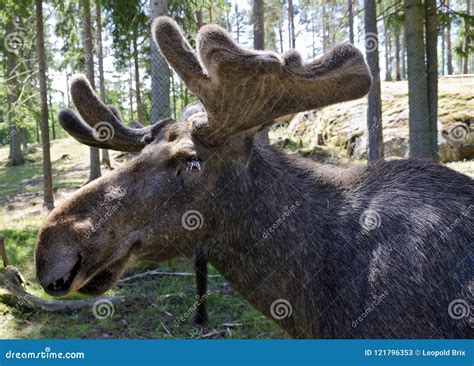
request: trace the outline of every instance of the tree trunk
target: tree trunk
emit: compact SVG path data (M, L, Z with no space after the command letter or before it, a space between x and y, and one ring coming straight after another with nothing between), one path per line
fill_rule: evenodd
M70 89L69 84L69 78L68 67L66 64L65 69L65 73L66 85L67 91L71 90ZM69 93L70 92L66 92L67 100L67 104L68 108L71 108L71 102Z
M212 7L210 4L208 7L208 11L209 23L213 23L213 18Z
M133 80L134 78L132 70L132 62L130 59L129 68L129 95L130 103L129 101L130 107L130 120L134 120L133 98Z
M43 179L44 205L51 211L54 207L54 200L51 162L50 151L49 128L48 120L49 116L48 109L47 81L46 76L46 59L44 43L42 0L36 0L36 12L35 16L36 20L36 37L38 60L38 72L40 91L41 124L42 136L42 142L43 162L42 166L43 170Z
M55 124L55 117L53 113L53 111L51 93L48 96L49 117L51 120L52 139L54 140L57 138Z
M38 145L40 142L40 137L41 139L39 128L39 122L36 118L35 125L35 140Z
M441 38L442 36L441 45L441 75L444 75L445 73L445 43L446 45L445 38L446 38L445 33L445 29L443 26L441 29Z
M469 52L469 47L471 43L471 32L469 28L469 24L467 20L465 18L464 20L465 32L464 49L462 74L468 74ZM471 7L471 0L466 0L466 12L469 16L470 15Z
M236 26L236 39L237 43L240 43L240 15L237 2L235 4L234 10L235 8Z
M354 44L354 0L348 0L348 12L349 32L349 42L353 44Z
M411 157L426 158L432 158L431 139L431 132L429 116L429 110L427 85L427 76L425 64L425 50L423 26L424 22L424 8L421 0L404 0L406 33L407 60L409 107L409 153Z
M253 38L254 45L254 49L258 50L262 50L265 48L264 39L264 5L263 0L253 0L253 28L254 40Z
M401 40L402 44L401 60L402 62L402 79L406 79L407 78L406 63L406 29L404 26L403 33L404 35Z
M202 7L198 7L200 8L195 12L196 16L197 27L198 31L203 25L203 18Z
M368 97L367 124L368 142L367 151L368 161L371 162L379 159L383 159L383 145L382 122L381 92L380 81L380 77L378 41L376 10L376 4L375 0L364 0L365 9L366 59L373 78L371 88Z
M292 0L288 0L288 15L289 35L289 47L290 49L294 49L296 48L295 41L295 35L294 18L294 14L293 1Z
M230 3L228 7L226 4L225 9L226 27L227 30L231 35L232 31L232 25L230 19L230 8L231 10Z
M321 10L322 12L322 25L323 41L322 39L323 45L323 53L325 53L327 49L328 44L327 29L327 18L326 11L325 0L322 0Z
M446 6L448 9L448 18L446 28L447 31L446 36L446 47L447 67L447 72L448 76L453 74L452 55L451 33L451 25L450 12L449 8L450 4L449 0L446 0Z
M258 50L262 50L265 48L264 19L264 4L263 0L253 0L253 12L252 17L253 19L254 49ZM257 134L265 143L269 143L268 128L266 128Z
M24 156L26 156L27 155L29 150L28 147L28 131L26 128L22 128L21 131L21 140L23 147L22 151Z
M18 63L18 58L15 52L9 51L7 54L7 68L8 102L9 106L8 107L7 119L9 124L9 132L8 137L10 146L9 157L9 165L20 165L24 164L24 160L21 148L21 128L17 125L16 120L15 105L18 101L19 96ZM13 33L15 30L13 20L9 20L6 27L6 34Z
M133 32L134 34L132 39L133 51L134 68L135 86L135 97L137 105L137 115L138 121L142 124L144 124L144 119L145 121L143 107L141 98L140 77L139 66L138 49L137 38L138 36L136 27L135 26Z
M175 82L173 73L171 73L171 88L172 106L172 115L174 120L177 120L177 102L176 93Z
M386 66L385 71L385 81L392 81L391 69L391 65L390 54L391 53L390 46L390 38L387 27L385 25L385 37L384 41L385 51L385 62Z
M429 116L429 122L431 134L431 156L436 162L438 159L437 129L438 111L438 74L437 51L437 23L436 0L425 0L425 16L426 48L427 88Z
M280 19L278 21L278 31L279 37L280 53L283 53L284 46L283 45L283 20L281 16Z
M102 26L101 11L100 0L95 0L96 18L97 30L96 34L97 42L98 66L99 70L99 89L100 99L106 104L105 82L104 77L103 56L102 35ZM101 149L102 156L101 163L106 165L111 170L111 163L108 149Z
M470 59L471 67L471 73L474 73L474 52L471 52L470 57L471 55L471 61ZM469 13L471 16L474 15L474 0L471 0L470 3L471 6L470 13ZM473 42L472 29L471 31L470 38L471 42Z
M151 122L154 123L161 119L169 117L170 113L170 71L167 62L152 40L150 38L151 46ZM151 22L157 17L163 15L167 15L168 4L168 0L150 0Z
M395 48L396 68L396 80L399 81L401 80L401 71L400 52L400 32L398 29L395 35Z
M93 47L93 43L91 23L91 17L90 0L80 0L80 4L82 12L83 43L85 61L86 75L93 89L95 89L94 72ZM90 147L90 170L88 182L95 180L101 176L100 158L99 149Z

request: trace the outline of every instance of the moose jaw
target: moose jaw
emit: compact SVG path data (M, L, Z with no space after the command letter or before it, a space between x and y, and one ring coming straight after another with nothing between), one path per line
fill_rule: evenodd
M206 113L197 114L179 123L164 119L148 127L133 129L124 125L117 110L101 103L83 76L76 76L71 85L71 95L82 120L71 110L62 110L59 116L60 124L77 140L89 146L126 151L142 151L138 157L121 168L83 187L50 214L39 232L35 256L37 276L45 291L54 296L62 296L74 291L95 295L103 293L114 285L126 268L142 260L161 261L182 255L192 256L198 242L204 245L209 260L248 301L266 316L271 317L294 338L466 338L472 333L467 319L454 319L448 315L449 304L457 298L472 302L472 235L473 229L472 210L447 235L440 236L440 231L458 219L461 212L474 204L474 185L470 178L434 163L417 160L378 161L367 166L348 169L329 168L304 159L286 155L256 138L256 133L280 116L362 97L370 88L371 78L361 53L350 44L337 46L319 59L304 64L296 50L281 54L245 50L233 42L225 31L212 24L199 30L196 53L190 46L173 20L161 16L153 24L154 40L169 63L205 107ZM123 208L114 213L102 228L85 237L103 213L99 203L110 187L128 192L121 199ZM198 211L202 220L195 231L182 226L183 214ZM284 301L292 308L288 317L274 316L271 307L276 301ZM105 141L97 138L95 128L102 122L108 123L114 133ZM300 203L270 235L262 235L295 202ZM378 223L367 227L360 219L367 212L376 212ZM381 294L386 294L362 321L354 323Z

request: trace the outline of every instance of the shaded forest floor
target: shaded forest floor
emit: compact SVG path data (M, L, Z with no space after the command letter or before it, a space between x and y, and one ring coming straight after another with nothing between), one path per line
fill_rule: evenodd
M23 311L0 304L0 338L201 338L285 338L287 335L247 303L241 296L234 292L222 277L210 277L208 304L211 326L204 328L193 326L191 316L195 300L194 276L152 276L123 283L110 290L107 294L124 296L126 301L115 305L113 316L103 319L97 319L90 308L71 312L48 313ZM0 232L5 236L7 252L11 263L19 268L28 282L28 290L39 297L48 298L35 281L33 252L37 231L47 214L42 207L41 155L39 151L28 154L28 163L20 167L10 167L6 165L8 148L2 147L0 151ZM70 139L64 139L52 142L52 156L56 205L83 184L88 177L89 149ZM364 164L364 160L349 160L342 151L326 147L309 150L301 147L297 141L286 139L283 145L288 152L298 154L330 164L346 166L351 163ZM193 263L184 259L178 259L158 265L143 265L128 271L127 276L152 268L167 272L194 272ZM474 176L474 161L447 164L452 168ZM282 145L279 134L272 130L271 137L277 145ZM178 326L174 326L174 320L184 316L185 320ZM111 153L114 166L118 166L116 159L118 153ZM212 267L209 274L218 274ZM103 167L103 174L108 174L108 170ZM81 295L71 295L75 300Z

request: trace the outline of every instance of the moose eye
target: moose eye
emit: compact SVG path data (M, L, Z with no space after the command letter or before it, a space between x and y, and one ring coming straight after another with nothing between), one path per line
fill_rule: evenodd
M188 172L194 170L199 170L199 172L202 168L201 165L201 161L198 159L193 158L193 159L190 160L186 162L186 169L185 167L186 172Z
M181 173L186 172L197 171L201 171L202 169L202 161L199 159L195 157L191 157L183 161L182 161L176 173L177 176L181 175Z

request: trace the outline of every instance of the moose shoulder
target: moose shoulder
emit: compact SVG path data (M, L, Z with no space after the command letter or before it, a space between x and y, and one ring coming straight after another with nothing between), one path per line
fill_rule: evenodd
M201 27L197 42L198 57L186 41L174 21L162 16L154 22L154 37L163 54L192 92L198 96L207 112L195 114L180 123L162 121L150 127L133 130L124 126L113 111L97 98L84 77L75 77L71 87L72 98L83 120L70 110L60 112L60 123L75 138L88 145L124 151L142 151L140 155L121 169L84 187L52 212L39 233L36 254L37 277L47 293L58 296L77 291L87 294L100 294L112 287L126 268L142 260L162 261L179 255L192 256L198 243L205 244L207 258L248 301L296 338L392 338L469 337L471 329L467 317L453 316L451 306L454 301L472 302L472 263L474 184L470 178L434 163L415 160L383 161L352 169L328 168L300 158L289 156L259 141L255 136L258 130L279 116L356 98L366 94L370 86L370 76L360 52L351 45L338 46L318 60L304 64L295 51L281 55L245 50L236 45L223 30L215 26ZM106 124L114 132L105 140L96 132Z

